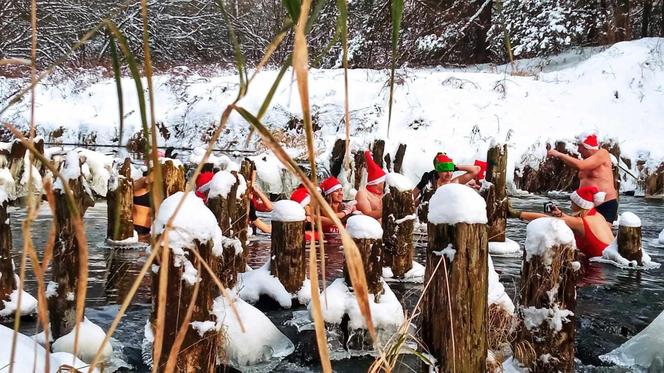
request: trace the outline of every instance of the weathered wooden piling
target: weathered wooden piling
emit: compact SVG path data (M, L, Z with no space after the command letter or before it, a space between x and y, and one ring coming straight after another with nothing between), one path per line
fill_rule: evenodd
M233 213L233 227L234 237L239 240L243 250L243 263L238 263L238 272L244 272L246 268L246 263L249 256L248 237L249 215L251 199L253 192L252 177L254 177L256 168L254 162L248 159L244 159L240 166L240 170L237 176L239 183L235 190L236 195L235 206Z
M401 170L404 157L407 146L406 144L401 143L398 147L395 157L393 165L393 172L397 173L401 173Z
M305 243L305 213L301 205L296 202L288 200L277 201L273 204L272 219L271 248L271 255L272 259L270 267L271 274L279 279L289 293L295 293L301 288L306 276Z
M228 171L221 171L216 173L210 182L210 188L208 194L207 206L215 217L222 234L229 239L237 239L234 227L234 221L237 217L236 211L237 199L236 194L239 182L238 176L235 175ZM218 277L226 287L231 288L237 283L237 273L240 268L244 271L245 264L243 252L238 255L232 250L224 250L223 258L216 269Z
M59 184L63 180L59 180L54 184L55 198L55 229L56 235L53 253L52 280L57 286L54 293L48 300L48 305L52 336L56 339L70 332L80 320L76 320L76 295L79 277L80 260L79 253L79 244L75 233L76 229L72 216L73 212L70 208L63 187ZM81 220L88 207L94 206L94 200L86 191L85 181L80 172L81 168L79 156L76 152L70 151L66 156L60 170L72 192Z
M335 142L331 153L329 162L330 166L330 172L332 176L338 177L341 171L343 164L345 153L346 146L345 139L337 139Z
M642 248L642 241L641 222L637 215L630 212L624 212L619 219L619 229L617 237L618 251L621 256L630 261L636 261L639 265L643 265L642 259L643 255Z
M122 241L133 237L134 233L133 222L133 182L131 176L131 162L129 158L125 158L124 162L118 174L113 176L109 181L107 197L107 215L108 219L107 234L107 238L114 241Z
M204 261L212 268L216 267L223 249L221 245L221 232L216 224L212 215L201 200L192 194L189 194L173 222L173 229L164 242L163 250L171 250L168 262L153 266L152 283L152 303L151 324L154 329L160 307L165 307L165 314L162 345L159 359L153 360L158 372L166 372L166 364L180 328L186 321L186 333L179 350L175 367L176 372L216 372L216 357L219 351L221 339L214 324L213 301L221 293L209 273L191 249L193 247L200 255L200 259ZM154 224L158 242L161 238L165 226L184 194L176 193L162 202ZM160 303L158 298L161 272L168 265L166 284L166 302ZM199 283L190 321L185 319L189 305L193 300L195 283ZM189 232L184 235L180 232ZM183 242L188 239L192 241Z
M365 161L366 163L363 152L358 151L354 153L354 178L353 183L355 190L359 190L362 180L363 170L366 168Z
M179 161L170 159L161 159L161 168L163 180L163 189L164 199L180 191L184 191L185 187L185 172L184 167Z
M10 294L15 290L17 286L14 275L12 258L11 254L12 244L12 236L9 221L9 215L7 211L8 201L2 201L0 204L0 312L5 308L4 301L9 301ZM0 190L0 194L4 192Z
M487 206L488 230L489 242L505 242L506 222L508 207L507 193L506 189L507 149L507 144L502 145L495 145L488 150L486 180L491 183L488 189L484 191L484 196Z
M413 184L401 174L389 173L386 180L387 193L382 197L383 211L382 219L383 231L382 239L384 246L383 265L391 268L394 278L402 278L412 267L414 253L413 238L414 220L416 219L414 202L412 194Z
M576 273L580 266L576 259L573 233L562 220L551 218L540 218L528 224L520 287L521 291L520 304L517 314L520 320L520 324L515 341L511 343L516 358L532 372L574 372L575 340Z
M429 213L427 259L425 279L432 279L424 296L421 328L423 341L438 363L441 372L483 372L486 368L487 347L488 287L488 247L486 221L486 209L484 201L469 187L457 184L450 184L439 187L431 200Z
M427 186L420 193L419 199L420 197L419 203L417 207L417 214L418 218L421 223L427 223L428 221L429 204L430 200L435 193L436 189L427 184Z
M373 142L372 149L372 156L375 162L382 168L384 165L383 155L384 153L385 141L381 139L377 139Z
M382 243L383 231L378 221L368 216L360 215L354 215L349 218L347 222L347 229L357 246L361 256L369 293L375 295L375 299L378 303L381 294L383 293L382 270ZM344 265L344 278L347 285L351 286L350 274L346 265Z

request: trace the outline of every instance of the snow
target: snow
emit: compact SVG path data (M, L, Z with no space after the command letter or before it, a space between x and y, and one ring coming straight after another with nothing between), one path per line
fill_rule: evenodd
M563 324L572 321L567 317L574 316L573 312L569 310L559 308L558 304L554 304L552 308L521 307L521 311L523 318L524 326L529 330L538 329L545 321L548 325L549 329L558 332L562 329Z
M376 239L374 240L382 239L383 234L383 230L379 222L374 218L364 215L353 215L346 221L346 229L351 237L355 239Z
M283 187L282 176L282 170L285 170L282 164L274 154L270 153L267 153L249 158L255 163L256 169L256 174L259 185L263 191L272 193L291 192L288 190Z
M230 192L233 186L237 181L235 175L228 171L218 171L213 177L210 182L206 185L209 190L208 194L208 198L212 198L219 197L227 199ZM205 187L198 190L205 191Z
M36 313L37 305L37 300L33 296L26 292L22 291L21 301L19 314L22 316L34 314ZM17 309L18 298L19 290L15 289L10 294L9 301L3 300L4 308L0 310L0 318L7 317L15 314Z
M321 293L322 311L325 322L333 324L340 324L345 313L349 316L349 329L366 329L366 321L360 310L355 295L346 284L343 278L338 278ZM377 303L373 294L369 294L369 303L371 311L372 322L377 329L393 330L400 326L404 321L404 315L402 307L399 301L387 284L383 282L384 293L380 297ZM309 307L310 313L312 305L310 303Z
M573 233L563 220L555 218L541 218L531 221L527 226L525 246L526 256L526 261L530 261L533 256L538 256L542 258L543 263L547 266L551 265L552 261L553 252L551 248L557 245L571 245L576 248L575 240Z
M188 162L192 165L197 166L202 163L204 155L207 150L207 146L199 146L194 148L188 158ZM215 156L212 152L208 158L206 163L210 163L213 164L215 168L223 169L227 166L230 159L226 156Z
M486 204L483 198L474 190L468 186L452 183L439 187L429 201L428 221L433 224L444 224L453 225L458 223L477 224L487 224Z
M60 171L60 175L55 182L53 189L58 190L64 191L62 181L68 182L70 180L79 178L81 175L80 159L79 154L75 151L69 151L65 157L64 163Z
M79 148L75 150L80 154L78 155L85 157L85 162L89 169L89 175L85 175L87 181L91 189L100 196L106 196L108 186L108 182L111 176L111 169L113 162L113 158L109 156L91 150Z
M411 191L415 186L412 181L405 176L399 173L392 172L387 174L386 181L386 186L395 187L399 192ZM389 191L386 187L386 192Z
M2 168L0 171L0 204L16 199L16 189L15 182L11 173L8 168Z
M659 233L658 238L658 240L660 244L664 244L664 229Z
M45 357L47 353L43 347L26 335L18 333L16 341L16 349L13 362L13 372L45 372ZM60 372L60 367L69 366L73 366L83 373L88 372L87 363L74 358L70 353L51 353L49 357L50 366L48 372L52 373L56 373ZM4 346L0 350L0 372L9 372L10 366L11 349L13 334L13 330L1 324L0 325L0 346Z
M298 203L294 201L290 200L281 200L273 203L272 217L272 221L291 222L304 221L306 217L304 208Z
M211 332L216 331L216 323L213 321L208 320L206 321L194 321L190 323L191 327L195 330L196 330L200 337L203 338L207 332Z
M49 281L47 288L45 292L45 295L47 299L52 297L56 297L58 293L57 292L59 285L58 283L53 281Z
M598 356L603 361L615 364L623 367L630 368L630 371L640 372L651 371L660 371L655 367L656 361L660 364L657 368L662 369L661 363L664 359L664 322L664 312L661 312L647 327L623 344L609 353Z
M499 276L495 270L491 256L489 254L488 259L488 301L489 305L496 304L511 314L513 314L515 308L511 298L507 294L503 285L500 281Z
M134 244L137 244L139 241L139 237L137 231L134 230L132 236L127 238L123 240L117 240L108 239L106 240L108 244L116 246L126 246Z
M101 328L84 317L84 321L80 323L79 332L77 357L86 362L91 362L101 346L106 334ZM51 345L54 352L64 352L73 353L75 334L75 328L71 332L59 338ZM112 355L112 348L109 342L103 346L101 357L102 362Z
M453 262L456 253L456 249L454 249L452 244L448 244L448 246L441 250L437 251L433 251L433 255L434 254L438 256L443 256L443 255L447 258L449 262Z
M394 278L394 275L390 267L383 267L382 271L382 275L383 279L387 282L404 282L419 283L423 283L424 278L425 274L425 266L422 265L415 261L412 262L412 267L409 271L405 273L403 279Z
M212 251L215 256L221 256L223 251L222 240L222 234L215 217L211 211L205 205L203 201L192 193L186 195L182 192L177 192L164 200L160 206L159 210L153 224L152 230L157 236L163 232L168 221L174 213L176 208L182 199L186 198L178 213L174 219L167 238L167 245L172 249L181 249L185 248L192 249L195 245L194 240L205 243L212 240L213 246Z
M520 245L516 242L506 237L504 242L488 242L489 253L491 254L504 255L509 254L520 253L521 249Z
M639 217L635 214L631 212L627 211L628 212L623 212L619 217L618 221L620 226L631 227L641 227L641 221Z
M259 268L254 270L249 270L240 274L235 288L240 298L250 303L256 303L262 294L267 296L278 302L282 308L292 308L292 298L297 298L301 304L307 304L311 298L310 289L310 282L306 278L301 288L296 294L290 294L276 277L270 273L270 268L271 262L269 261Z
M615 238L604 250L601 257L596 257L590 258L590 261L610 264L620 268L631 268L652 269L659 268L661 264L653 261L652 260L643 247L641 248L642 254L642 266L639 266L637 260L629 260L620 255L618 249L617 238Z
M233 366L237 368L256 364L276 358L282 358L291 354L294 350L294 344L276 328L272 322L259 310L239 298L232 299L237 309L244 331L242 331L241 326L226 299L222 295L214 300L213 312L216 317L219 328L223 328L224 340L226 344L224 351L225 355Z

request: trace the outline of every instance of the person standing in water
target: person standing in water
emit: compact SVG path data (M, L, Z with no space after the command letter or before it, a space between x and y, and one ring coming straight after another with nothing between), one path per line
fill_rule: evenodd
M610 224L617 220L618 208L617 192L615 188L615 183L610 152L605 149L600 149L596 134L580 135L578 145L578 151L583 159L576 158L553 149L549 150L547 155L561 160L566 164L578 170L578 175L580 182L580 187L591 186L596 186L602 192L606 193L606 201L600 205L596 207L597 212L601 214L606 220Z

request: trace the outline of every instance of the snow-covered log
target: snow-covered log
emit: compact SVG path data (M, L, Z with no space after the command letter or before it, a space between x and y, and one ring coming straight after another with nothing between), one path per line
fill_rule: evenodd
M271 251L272 262L270 268L272 275L279 279L289 293L295 293L299 291L306 277L305 242L305 211L299 203L289 200L274 202L272 214Z
M478 372L485 371L487 352L488 276L488 253L486 203L472 188L457 184L448 184L437 189L430 202L428 217L428 240L425 282L431 281L424 298L421 329L424 343L437 361L442 372Z
M521 303L518 310L520 324L516 339L512 345L515 356L524 366L534 372L574 372L575 334L576 279L580 264L576 259L577 251L575 247L573 233L562 220L553 218L540 218L529 223L527 227L526 245L520 285L521 293Z
M629 212L623 212L619 218L619 229L617 237L618 252L621 256L629 261L636 261L639 265L643 265L642 256L643 258L642 245L642 240L641 221L639 217L633 213Z
M377 220L365 215L354 215L348 219L346 228L348 232L353 239L357 246L361 257L368 289L369 293L374 295L378 301L383 292L382 269L382 244L383 230ZM346 263L344 266L344 277L347 285L351 287L350 275Z
M75 235L76 228L72 219L73 212L70 208L64 191L63 180L59 178L54 184L55 198L55 214L56 234L54 250L52 275L54 291L49 295L48 304L52 335L55 340L69 333L80 320L76 320L76 294L78 285L80 264L79 243ZM81 165L79 155L76 151L69 151L61 166L60 173L62 177L72 191L75 204L82 220L87 208L94 205L93 196L81 172Z
M403 279L405 274L412 269L414 256L413 233L415 216L415 207L412 192L414 187L408 178L398 173L389 173L386 179L386 187L387 191L382 198L383 212L382 220L383 228L382 240L384 245L383 266L390 267L394 278Z

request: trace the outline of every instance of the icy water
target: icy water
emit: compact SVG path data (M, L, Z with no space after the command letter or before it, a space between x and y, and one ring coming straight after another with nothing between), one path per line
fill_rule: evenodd
M591 263L585 278L579 283L577 311L577 357L580 361L577 372L623 372L618 367L602 367L598 356L612 350L643 329L664 309L664 268L646 271L619 269L606 264ZM106 330L110 325L146 258L145 250L110 250L103 245L106 229L106 204L102 201L88 211L85 216L86 228L90 245L90 281L88 287L86 316ZM150 311L150 281L145 278L114 337L115 355L126 363L122 371L147 372L148 368L142 363L141 346L144 325ZM286 325L294 311L304 311L304 306L290 310L268 310L267 314L282 332L290 338L296 346L295 352L282 361L261 367L265 371L289 372L296 371L319 371L314 334L310 331L298 332L295 327ZM664 202L621 196L620 212L632 211L642 219L644 247L656 262L664 263L664 248L653 245L652 241L664 227ZM510 296L514 297L521 264L521 256L493 256L495 266ZM341 349L334 352L333 369L338 372L365 372L374 359L370 357L351 357ZM328 283L342 275L343 257L338 241L330 239L326 246L326 279ZM43 249L50 226L50 213L44 204L32 229L34 242L39 250ZM263 264L269 256L269 236L259 235L252 238L250 265L255 268ZM422 289L422 285L394 284L390 285L407 309L413 309ZM526 199L513 198L513 205L518 208L541 210L543 204L548 198L531 196ZM508 237L522 244L525 239L525 223L510 219L508 226ZM20 226L25 214L17 209L12 212L12 226L15 248L22 246ZM416 259L424 265L425 237L418 236ZM419 363L412 357L405 357L399 371L411 371ZM35 321L23 321L21 330L28 335L34 334L36 326ZM32 276L28 275L27 291L36 293L36 284ZM569 205L564 199L557 202L563 207ZM20 264L20 257L15 253L15 263ZM28 263L28 274L32 271Z

